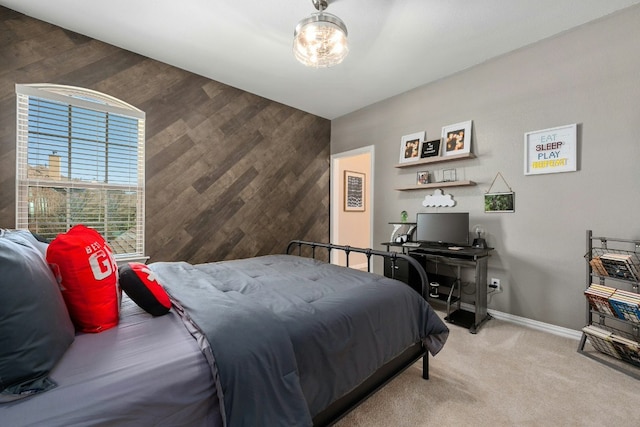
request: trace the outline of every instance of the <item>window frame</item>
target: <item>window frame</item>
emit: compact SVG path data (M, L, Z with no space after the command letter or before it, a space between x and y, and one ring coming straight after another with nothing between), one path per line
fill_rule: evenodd
M29 191L33 188L55 188L65 190L69 196L74 190L101 190L106 194L110 191L127 191L136 193L135 243L133 252L115 254L115 258L121 262L132 260L143 260L147 258L144 254L145 234L145 113L125 102L109 95L85 88L52 84L16 84L16 116L17 120L16 143L16 228L29 229ZM32 97L63 104L70 108L76 107L101 113L112 114L137 120L136 167L136 185L102 182L91 182L83 180L75 180L71 177L55 180L50 178L43 180L29 175L29 118L30 106L29 101ZM66 230L76 224L69 210L66 215ZM108 211L109 199L105 198L99 205ZM105 140L105 148L110 146L110 140ZM69 153L69 159L78 158ZM105 214L104 224L106 230L107 218ZM105 169L109 160L105 157ZM68 137L72 138L70 129ZM106 234L105 239L110 243Z

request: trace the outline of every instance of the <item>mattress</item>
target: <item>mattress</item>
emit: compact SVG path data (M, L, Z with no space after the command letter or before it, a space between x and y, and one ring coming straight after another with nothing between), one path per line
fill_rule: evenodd
M184 326L178 314L173 311L164 316L155 318L142 310L123 293L120 322L118 326L98 334L79 334L60 362L51 373L50 378L57 383L57 387L44 393L0 406L0 425L16 427L27 426L67 427L76 426L222 426L217 398L210 368L197 343Z

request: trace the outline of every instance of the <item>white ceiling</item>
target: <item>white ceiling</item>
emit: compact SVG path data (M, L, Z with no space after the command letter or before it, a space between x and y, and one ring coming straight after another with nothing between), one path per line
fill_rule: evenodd
M639 0L330 0L327 12L335 14L346 23L349 33L350 53L341 65L325 69L309 69L298 63L292 55L293 31L298 21L316 11L309 0L0 0L0 4L27 15L158 60L331 120L376 102L407 91L506 53L638 3Z

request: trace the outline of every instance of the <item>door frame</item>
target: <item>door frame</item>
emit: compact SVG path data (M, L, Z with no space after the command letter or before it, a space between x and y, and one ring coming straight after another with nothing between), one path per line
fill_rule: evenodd
M341 201L338 196L340 192L338 186L342 180L339 174L340 169L339 164L341 160L365 154L369 154L370 164L370 172L369 176L366 180L369 190L369 215L370 219L369 242L369 247L373 247L374 202L375 200L374 181L375 173L374 169L375 161L375 145L371 145L331 155L330 162L331 183L330 186L330 242L334 243L338 239ZM332 251L330 262L335 264L336 251Z

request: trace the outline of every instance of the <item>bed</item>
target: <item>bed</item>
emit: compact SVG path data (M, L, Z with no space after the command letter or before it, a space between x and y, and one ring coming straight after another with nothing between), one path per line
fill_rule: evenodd
M422 357L424 378L428 378L428 352L435 356L449 336L447 327L419 293L401 282L368 272L337 266L315 259L316 249L339 250L365 254L371 270L371 256L404 258L418 270L426 290L427 276L416 261L401 254L294 240L284 254L195 265L182 262L159 262L148 266L170 295L174 308L164 316L152 317L123 294L119 326L97 334L79 334L49 374L56 387L30 397L0 404L0 419L3 425L19 426L164 425L215 426L303 426L332 424L378 388ZM302 256L302 247L310 247L311 257Z

